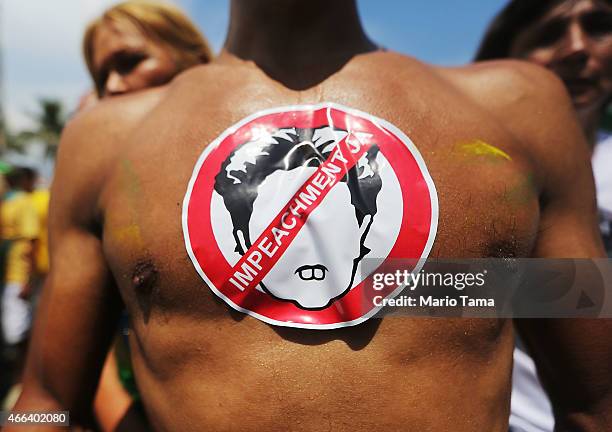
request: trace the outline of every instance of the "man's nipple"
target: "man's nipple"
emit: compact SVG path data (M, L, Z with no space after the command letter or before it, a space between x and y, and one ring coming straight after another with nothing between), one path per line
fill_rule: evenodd
M148 259L136 262L131 280L133 288L134 288L137 294L144 295L150 295L158 278L158 271L152 261Z

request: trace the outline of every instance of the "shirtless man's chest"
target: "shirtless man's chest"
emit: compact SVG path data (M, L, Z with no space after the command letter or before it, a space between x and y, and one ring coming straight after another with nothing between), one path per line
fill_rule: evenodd
M233 124L254 113L276 107L329 102L353 108L386 120L407 135L417 148L435 185L439 209L438 227L429 257L477 257L528 256L534 245L539 216L536 171L518 143L497 118L492 117L454 87L421 66L391 58L384 68L362 58L315 87L304 91L289 91L255 70L216 66L184 76L167 91L163 108L154 109L118 147L100 195L105 255L131 317L133 358L137 377L153 423L162 428L177 429L183 412L200 415L200 424L214 425L214 430L275 430L275 418L282 416L298 430L492 430L505 430L512 345L511 324L493 320L451 320L392 318L370 321L352 328L320 331L274 327L232 310L211 291L195 270L186 250L182 222L183 200L197 160L208 145ZM468 399L478 396L478 405ZM452 385L452 393L442 390Z

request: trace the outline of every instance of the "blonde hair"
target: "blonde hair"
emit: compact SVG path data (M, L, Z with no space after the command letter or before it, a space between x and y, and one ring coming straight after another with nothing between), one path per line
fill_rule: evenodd
M133 0L120 3L107 10L98 18L87 25L83 40L83 53L86 65L99 93L100 85L94 63L94 41L97 30L105 23L123 24L127 23L136 27L143 35L164 45L168 48L176 62L177 73L198 64L208 63L212 58L212 52L206 40L196 27L184 13L176 7L169 4L146 0Z

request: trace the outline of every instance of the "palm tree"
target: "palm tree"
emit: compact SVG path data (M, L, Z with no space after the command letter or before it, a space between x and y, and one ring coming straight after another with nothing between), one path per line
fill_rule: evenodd
M64 107L58 99L42 98L38 100L40 109L39 112L33 115L37 125L36 129L23 133L30 134L32 138L37 138L47 144L47 154L56 154L61 133L66 122L66 118L64 112Z
M33 129L22 131L16 134L9 133L5 130L6 144L5 149L23 152L27 143L33 140L37 140L43 142L46 146L46 153L50 156L55 155L58 146L61 133L66 121L66 117L62 103L58 100L50 98L41 98L39 101L39 107L38 112L30 115L34 120L36 125Z

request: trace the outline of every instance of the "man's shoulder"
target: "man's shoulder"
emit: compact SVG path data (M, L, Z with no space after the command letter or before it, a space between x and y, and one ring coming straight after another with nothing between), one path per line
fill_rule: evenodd
M561 134L571 135L581 134L578 122L569 96L561 80L551 72L541 66L517 60L500 60L479 63L457 68L436 68L438 74L490 115L494 116L502 126L522 143L526 151L532 155L537 162L544 154L548 154L552 142L563 141L554 139ZM575 145L570 142L563 143L557 142L559 146ZM565 150L573 151L569 148L557 148L561 151Z
M533 109L564 109L572 106L564 86L557 76L541 66L518 60L501 60L475 63L459 67L445 67L428 64L412 57L392 52L378 54L384 58L384 63L393 70L395 79L405 80L412 83L416 76L425 76L442 91L455 92L457 97L466 99L469 103L477 105L484 109L488 114L502 117L507 125L506 117L520 118L529 115Z
M490 114L496 117L501 125L516 138L537 169L538 182L549 192L559 188L565 178L576 170L576 166L589 166L589 149L571 100L563 83L557 76L540 66L520 61L505 60L479 63L461 68L447 69L440 72L460 90Z
M416 77L425 77L437 92L444 92L446 98L450 97L458 103L470 108L473 115L480 115L483 121L493 122L514 137L523 148L523 152L535 161L539 161L550 145L552 135L563 134L565 129L574 134L577 127L576 117L571 101L563 84L558 77L541 66L517 60L500 60L476 63L458 67L444 67L427 64L411 57L393 53L385 53L385 61L393 66L394 79L412 85Z
M129 137L153 110L162 103L166 93L165 87L123 96L114 97L100 102L91 108L79 113L72 118L63 131L58 152L52 195L57 204L66 209L71 209L76 213L87 214L83 209L94 210L100 193L115 161L125 146L129 144Z
M146 116L160 104L166 92L165 87L123 96L115 97L100 102L91 108L78 113L69 122L63 132L58 155L59 161L66 160L78 160L80 164L94 166L111 157L124 145L127 137L133 132Z
M476 63L461 67L449 68L435 68L438 74L475 102L494 113L506 114L510 111L517 116L528 115L522 110L527 106L534 108L552 106L557 102L562 101L566 107L569 103L565 88L557 76L543 67L527 62L515 60L497 60L492 61Z
M90 108L77 113L71 120L64 131L62 145L82 139L92 140L100 138L107 141L107 146L116 141L108 142L108 138L123 135L130 132L138 123L160 103L167 92L167 87L159 87L127 95L102 100ZM90 146L87 151L93 151Z

